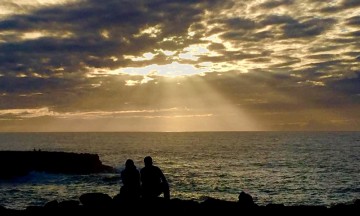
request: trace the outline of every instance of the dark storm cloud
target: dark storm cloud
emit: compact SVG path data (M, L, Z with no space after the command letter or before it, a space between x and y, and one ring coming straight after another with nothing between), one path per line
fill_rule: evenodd
M284 37L287 38L311 37L319 35L323 33L327 30L331 28L336 22L336 20L335 19L327 18L328 19L312 18L314 19L310 19L303 22L299 22L287 23L284 27Z
M118 85L124 85L126 79L134 79L133 77L119 76L116 83L108 81L103 77L97 82L85 77L88 72L95 69L114 69L127 66L145 66L147 62L134 62L129 59L124 59L123 55L141 56L144 52L150 52L156 49L173 50L177 51L191 44L199 41L198 32L205 28L200 24L191 26L197 31L193 37L188 37L188 29L193 23L197 23L205 10L215 10L225 7L232 7L231 1L221 3L217 1L169 0L143 1L125 1L111 0L105 1L90 0L66 5L60 5L34 10L27 14L8 16L0 22L0 40L0 67L0 94L5 93L13 95L12 99L8 96L0 98L1 108L13 108L18 105L27 107L43 105L57 107L63 109L81 99L86 98L88 104L95 108L100 106L85 95L98 95L111 97L117 91L127 92L128 86L119 89ZM160 64L172 63L167 57L158 53L153 60ZM45 36L37 38L27 38L23 35L28 32L42 32ZM107 89L116 89L107 91L93 88L92 84L103 82ZM156 37L148 33L140 32L148 27L155 27L160 30L154 33ZM44 93L43 95L27 97L19 100L19 94L30 94L36 92ZM163 41L163 38L177 37L176 40ZM111 104L110 100L102 104ZM112 104L120 106L122 102Z
M332 43L332 41L329 45L328 43L327 46L319 46L311 47L307 50L311 53L324 52L333 51L339 49L343 47L343 44L341 43Z
M261 15L253 19L227 19L217 22L222 23L226 23L227 27L220 36L226 41L233 41L234 44L241 45L242 49L241 53L237 51L232 51L224 50L222 46L218 45L211 45L207 48L218 52L221 56L212 57L204 56L199 59L201 61L220 62L242 60L246 59L250 62L259 63L268 63L267 67L267 71L275 73L291 73L297 71L304 71L304 69L299 69L299 64L303 65L306 69L308 76L302 78L304 83L308 80L309 84L314 83L316 85L318 77L323 76L327 72L332 73L341 67L350 68L351 62L341 61L341 55L327 54L314 54L317 52L332 51L337 52L337 50L344 48L344 42L321 41L323 46L315 46L309 47L309 52L305 53L300 57L294 57L300 50L292 49L283 49L283 52L276 52L269 46L260 46L261 41L266 41L270 44L279 40L291 44L302 44L309 40L314 40L319 36L331 31L337 20L333 18L298 17L287 15L277 15L271 14L269 15ZM321 62L306 64L306 59L313 59ZM289 85L294 84L294 80L289 79ZM246 24L248 28L241 28ZM256 53L255 49L260 49ZM263 30L264 26L268 29ZM240 27L236 28L237 24Z
M183 23L187 23L193 15L197 15L199 11L193 8L192 2L170 1L152 1L148 3L145 1L119 1L109 0L101 3L98 1L89 0L78 3L73 3L72 5L56 6L52 8L40 9L28 15L19 15L4 21L0 23L0 29L7 30L18 30L22 31L30 29L34 30L41 29L60 29L71 30L82 35L87 34L93 34L100 30L108 28L113 28L124 31L120 32L125 35L136 33L141 26L155 24L165 21L163 19L167 17L169 13L173 13L178 6L181 13L177 14L174 18L185 18ZM168 28L176 31L183 30L186 25L182 25L174 20L174 26ZM155 4L157 6L155 11ZM86 30L85 33L81 31Z
M65 79L49 78L45 79L43 78L29 77L24 77L20 78L16 77L0 77L0 85L2 89L6 89L9 93L26 93L29 91L37 92L39 91L43 91L49 88L53 89L55 87L61 89L66 89L73 85L74 80L68 80L68 82L67 83Z
M222 32L221 37L222 39L226 40L230 40L242 42L253 41L257 41L268 38L273 37L272 32L266 31L258 31L262 26L262 24L257 22L257 20L248 19L244 18L236 17L237 18L219 19L214 21L221 24L225 24L226 27L223 28L213 29L211 33L213 33Z
M255 42L270 38L272 38L276 36L273 32L268 31L264 31L255 33L246 31L230 31L221 35L221 38L225 40L230 40L242 42Z
M233 18L226 20L225 19L225 24L231 29L252 29L256 27L256 23L253 20L249 19L240 18L236 17L238 18Z
M282 24L286 24L297 23L297 22L293 17L286 15L269 15L265 17L264 17L262 21L261 22L262 25L267 25Z
M356 31L349 33L349 36L356 37L360 37L360 31Z
M355 52L354 50L354 52L350 52L344 53L345 55L353 57L357 57L360 56L360 51Z
M131 63L122 59L122 55L140 55L145 52L158 48L168 48L169 44L161 41L167 37L175 36L183 39L182 43L172 43L172 49L176 50L189 45L195 38L187 38L187 31L190 25L198 20L205 9L217 8L219 4L215 1L200 2L196 1L178 1L174 0L168 1L108 1L102 2L91 0L62 6L56 6L49 8L39 9L29 14L12 16L0 22L0 31L9 32L8 38L18 38L9 42L0 44L0 72L3 74L35 72L39 74L49 74L56 68L63 68L65 73L86 71L86 67L103 68L117 68ZM43 31L46 36L38 38L20 40L21 34L30 31ZM160 29L155 38L145 33L141 35L141 30L155 26ZM115 62L110 60L110 56L114 56L119 60ZM0 40L6 37L0 35Z
M226 32L221 35L222 38L226 40L251 41L256 41L270 38L274 39L280 37L283 39L298 38L302 38L313 37L322 34L331 28L337 21L336 19L328 18L306 18L302 20L298 20L290 16L284 15L285 16L275 15L271 15L267 16L262 16L258 22L253 20L245 19L234 18L222 21L226 23L229 28ZM266 31L258 31L262 28L269 25L277 25L281 26L281 31L274 29Z
M347 20L347 24L353 26L360 26L360 16L356 16L354 17L353 17Z
M207 49L212 50L224 50L225 48L225 46L223 44L219 43L213 43L207 47L209 48Z
M360 2L357 0L343 0L342 2L342 6L346 8L351 8L355 7L360 6Z
M284 0L264 1L259 5L258 1L143 0L109 0L105 1L87 0L69 4L29 10L26 14L3 16L0 22L0 109L31 109L28 116L44 107L60 116L64 113L94 111L137 110L176 107L196 107L199 102L210 93L200 87L205 83L232 103L247 111L258 116L277 114L271 120L284 125L297 123L301 117L293 117L307 110L332 108L335 114L348 107L350 116L352 106L360 105L359 73L360 63L359 16L344 15L342 10L354 8L360 5L360 1L341 1L331 7L324 7L327 3L321 2ZM185 81L178 78L169 79L152 74L133 76L126 74L109 74L108 71L126 67L140 68L154 64L165 65L173 62L193 65L198 69L208 69L200 64L205 62L216 65L208 70L213 73L203 73ZM181 59L179 55L187 46L199 44L213 52L204 54L193 54L198 60ZM133 57L140 57L148 51L155 56L149 60L135 61ZM9 110L2 119L12 119L18 116ZM175 55L167 55L160 50L174 51ZM303 120L311 123L311 119Z
M341 38L335 38L331 40L329 40L333 43L338 44L342 44L344 46L352 46L356 49L360 48L359 47L359 41L357 37L345 37ZM344 36L346 36L345 34Z
M124 59L123 55L129 55L140 56L144 53L159 49L178 51L192 43L199 42L199 34L205 27L196 23L205 10L215 10L225 7L232 7L231 1L225 4L221 1L209 1L205 2L176 0L138 1L125 1L111 0L105 1L90 0L68 5L55 6L34 10L27 14L9 16L0 21L0 55L0 109L7 109L41 107L47 107L64 112L76 110L133 109L141 109L160 102L155 99L148 101L140 94L136 97L132 92L135 88L125 85L127 80L136 80L139 84L144 76L135 77L127 75L109 76L102 72L107 69L116 69L120 67L131 66L135 67L146 66L147 62L134 62L129 59ZM162 54L157 54L152 60L159 64L165 64L173 62ZM156 96L156 85L149 89L148 84L142 84L140 88L145 88L144 95L152 93ZM23 35L28 32L41 32L46 35L38 38L27 38ZM148 27L158 27L161 31L153 33L157 36L140 32ZM100 69L98 77L89 78L85 74L95 69ZM190 25L197 33L192 37L187 36ZM132 106L124 105L126 101L133 101ZM162 40L176 36L177 40Z
M271 62L272 59L267 57L258 57L260 58L255 58L248 60L255 63L260 63Z
M332 54L318 54L316 55L308 55L307 58L314 59L324 60L333 59L337 57L336 55Z

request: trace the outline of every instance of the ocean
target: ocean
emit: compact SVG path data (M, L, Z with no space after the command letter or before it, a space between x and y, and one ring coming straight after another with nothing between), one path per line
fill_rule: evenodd
M145 132L93 133L77 133L0 133L0 150L26 150L59 151L98 154L103 163L117 168L118 172L122 170L127 159L133 159L138 169L143 168L143 158L148 155L152 156L155 165L160 167L169 181L172 198L189 199L201 201L209 197L232 201L236 201L240 192L244 191L252 195L257 205L265 205L271 203L282 203L286 205L324 205L329 206L336 203L348 203L360 198L360 132L179 132L149 133ZM82 193L99 192L108 194L112 197L119 193L121 185L119 173L108 173L85 175L68 175L33 172L26 176L10 180L0 180L0 205L8 208L23 209L30 205L42 205L53 200L77 200Z

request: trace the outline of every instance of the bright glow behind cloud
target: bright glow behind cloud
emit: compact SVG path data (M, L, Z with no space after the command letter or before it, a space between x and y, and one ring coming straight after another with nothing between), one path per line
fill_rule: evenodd
M169 77L184 76L186 76L198 74L202 73L206 71L206 69L202 68L198 68L192 65L188 64L183 64L176 62L172 62L174 63L163 65L158 65L156 64L150 65L143 67L130 67L117 70L109 73L113 74L117 74L124 73L132 75L153 75Z

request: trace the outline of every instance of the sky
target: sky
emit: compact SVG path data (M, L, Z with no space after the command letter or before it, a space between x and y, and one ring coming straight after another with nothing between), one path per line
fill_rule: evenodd
M124 0L1 0L0 7L0 132L63 131L325 131L360 131L360 0Z

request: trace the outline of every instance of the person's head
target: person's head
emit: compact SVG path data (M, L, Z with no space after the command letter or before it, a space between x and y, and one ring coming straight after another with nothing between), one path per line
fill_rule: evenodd
M127 161L126 159L125 166L127 168L134 168L135 166L134 162L132 161L134 160L129 159Z
M146 156L144 159L144 162L145 166L151 166L153 163L152 158L150 156Z

